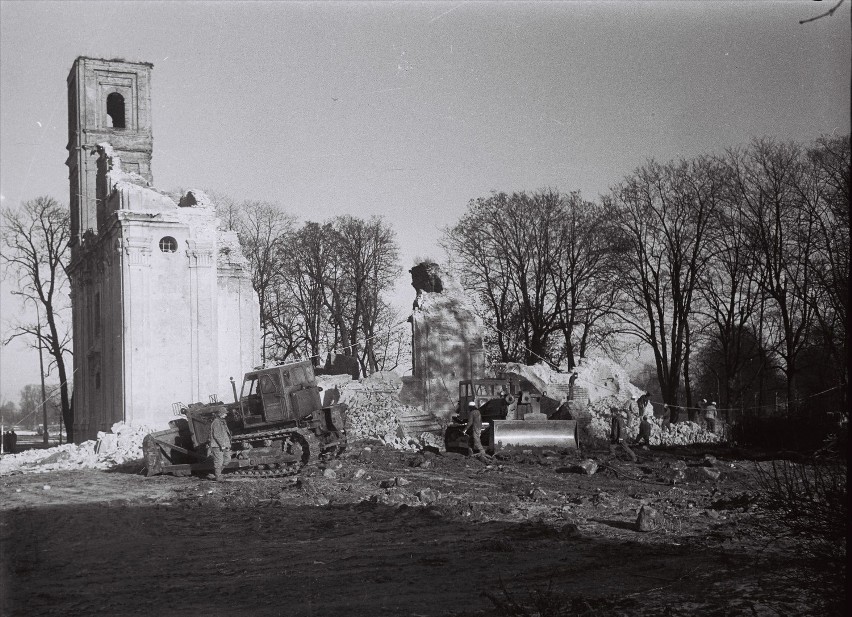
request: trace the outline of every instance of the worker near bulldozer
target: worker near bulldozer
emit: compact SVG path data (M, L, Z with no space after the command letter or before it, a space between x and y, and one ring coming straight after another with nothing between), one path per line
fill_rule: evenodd
M646 447L650 447L651 425L647 415L643 415L640 421L638 437L635 442L636 445L642 444Z
M226 422L227 410L223 407L216 410L213 420L210 426L210 434L208 444L208 448L213 457L214 469L214 479L219 482L222 478L222 472L226 457L229 458L231 443L231 433Z
M470 431L473 441L473 449L476 454L485 453L481 443L482 421L481 411L474 400L468 403L468 420L466 428L466 431Z
M716 421L717 409L715 400L704 407L704 413L706 425L707 430L711 433L715 433L715 427Z
M612 445L617 445L624 442L625 438L624 419L623 419L621 410L615 407L611 407L611 427L610 440Z

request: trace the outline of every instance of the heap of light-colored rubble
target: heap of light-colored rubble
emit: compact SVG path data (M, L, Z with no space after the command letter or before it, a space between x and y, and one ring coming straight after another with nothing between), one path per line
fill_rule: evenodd
M715 443L722 440L722 435L711 433L697 423L686 421L667 426L664 418L653 417L649 407L645 413L651 426L650 444L667 446L678 445L686 445L696 443ZM589 430L594 436L605 439L609 437L611 429L611 409L614 407L620 410L625 410L628 402L617 397L604 397L589 405L588 410L591 416ZM638 435L641 418L634 413L630 425L626 427L627 435L632 439Z
M110 432L98 432L98 440L91 440L78 444L65 444L46 449L29 449L17 454L6 455L0 461L0 475L12 473L39 473L60 470L91 469L109 469L121 464L143 459L142 442L146 434L163 429L165 427L119 422L112 426Z
M575 369L577 376L575 386L584 388L588 394L589 404L586 410L588 422L585 430L595 437L605 439L609 437L611 426L611 408L626 410L632 396L639 397L644 392L629 381L628 373L617 362L605 357L584 358ZM633 414L630 425L626 427L628 436L632 438L638 435L641 414L648 417L651 427L650 445L683 445L695 443L713 443L721 440L720 434L711 433L698 424L691 422L681 422L667 427L663 418L655 418L650 404L640 415ZM546 364L524 365L509 363L501 369L522 376L541 392L550 390L554 392L566 391L571 375L570 371L556 371Z
M318 376L317 383L326 391L336 390L339 395L338 402L347 404L347 436L349 440L376 439L393 448L402 450L418 448L424 445L437 445L441 442L430 434L408 435L401 419L408 413L416 414L421 411L417 408L400 403L399 394L402 382L391 374L378 374L367 378L355 380L346 375Z

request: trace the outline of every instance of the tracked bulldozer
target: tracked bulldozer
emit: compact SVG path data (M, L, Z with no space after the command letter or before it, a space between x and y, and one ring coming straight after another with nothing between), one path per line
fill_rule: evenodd
M316 460L322 455L336 455L346 447L345 416L346 404L336 404L322 408L312 364L304 361L249 372L244 375L241 393L237 397L236 384L231 379L235 402L226 404L220 401L187 405L175 404L176 419L169 422L170 429L146 435L143 446L148 476L165 473L181 476L212 471L213 466L207 446L211 422L221 408L227 411L226 421L232 434L231 458L224 466L225 473L252 476L279 476L297 473L302 466Z
M474 402L481 412L483 427L481 438L483 446L490 452L510 447L554 447L572 449L578 449L577 420L552 420L540 411L540 394L522 388L516 380L506 379L477 379L460 381L457 413L453 417L445 432L445 446L447 450L470 452L472 448L472 438L466 430L470 402Z

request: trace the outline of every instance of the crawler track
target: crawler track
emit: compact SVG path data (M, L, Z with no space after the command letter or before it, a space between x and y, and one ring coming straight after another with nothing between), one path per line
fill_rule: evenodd
M288 462L264 464L257 467L240 469L229 471L229 475L244 477L260 478L283 477L297 474L306 465L319 459L322 450L320 440L309 429L297 429L287 428L232 436L232 442L240 442L270 439L282 439L291 438L296 448L293 453L300 457L300 462Z

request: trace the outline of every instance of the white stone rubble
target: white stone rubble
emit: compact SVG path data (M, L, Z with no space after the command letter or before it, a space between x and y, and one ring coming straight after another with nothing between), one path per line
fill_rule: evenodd
M17 454L4 455L0 461L0 476L12 473L39 473L58 470L93 469L109 469L121 464L138 460L143 458L142 441L147 434L163 429L167 427L119 422L112 425L110 433L98 432L98 440L92 440L77 444L65 444L46 449L29 449Z

